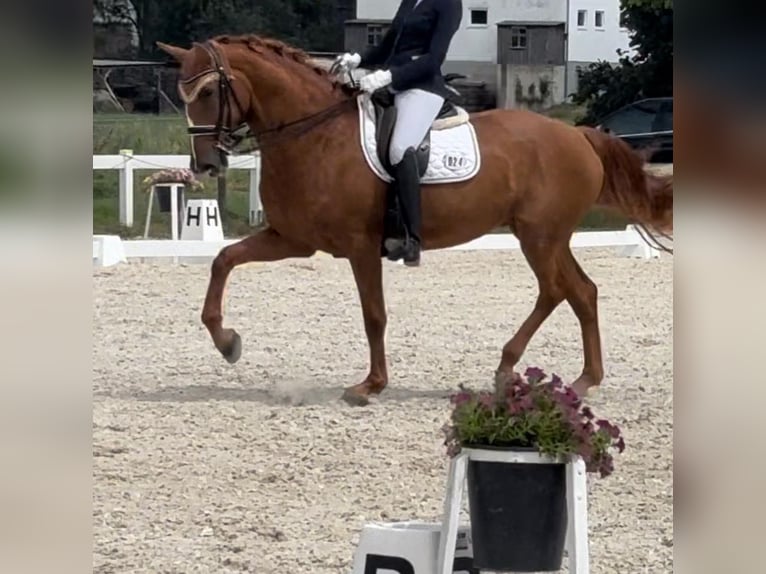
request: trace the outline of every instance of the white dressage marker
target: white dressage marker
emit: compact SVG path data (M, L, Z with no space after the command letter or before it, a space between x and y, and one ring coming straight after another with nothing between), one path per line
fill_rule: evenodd
M383 524L376 523L365 525L360 535L360 539L354 554L352 574L434 574L437 567L441 525L415 521ZM459 529L453 549L454 557L450 574L470 574L474 573L472 546L469 527L465 526Z
M93 235L93 262L96 266L105 267L127 262L127 260L122 241L119 236L113 235Z
M217 200L211 199L191 199L187 201L182 224L181 240L223 241L224 238L219 207Z

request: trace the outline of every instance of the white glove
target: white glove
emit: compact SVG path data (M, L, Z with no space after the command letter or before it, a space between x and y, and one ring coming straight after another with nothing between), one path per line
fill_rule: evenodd
M362 91L371 93L388 85L392 82L392 73L388 70L379 70L364 76L359 81L359 86Z
M356 53L346 53L337 57L330 68L330 74L334 75L348 72L358 67L361 61L361 56Z

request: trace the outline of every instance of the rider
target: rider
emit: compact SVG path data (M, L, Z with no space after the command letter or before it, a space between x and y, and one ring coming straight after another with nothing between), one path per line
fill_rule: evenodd
M390 259L395 260L403 258L406 265L418 265L420 259L421 231L420 178L415 152L450 94L441 72L451 41L462 20L462 0L402 0L391 25L379 45L370 47L363 55L347 53L336 58L333 69L343 73L359 67L380 69L361 78L358 86L364 91L370 93L385 87L394 93L397 116L390 144L389 157L393 169L394 184L401 208L407 233L405 239L389 238L384 242Z

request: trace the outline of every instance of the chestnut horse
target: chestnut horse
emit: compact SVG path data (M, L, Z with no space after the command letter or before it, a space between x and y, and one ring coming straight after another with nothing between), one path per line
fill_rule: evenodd
M185 103L192 149L192 168L195 172L215 174L226 168L226 156L238 140L237 130L249 129L261 150L260 195L269 226L223 249L214 260L201 318L216 347L231 364L241 356L241 339L233 329L223 327L222 298L229 273L243 263L310 257L318 250L349 260L359 294L369 350L369 372L364 380L346 389L342 397L351 404L364 404L386 387L388 380L384 336L387 320L382 281L382 246L388 184L374 174L365 161L360 143L360 123L356 100L358 91L313 63L306 53L275 40L252 36L221 36L186 49L158 43L159 47L180 63L179 92ZM642 157L618 139L591 128L574 126L525 110L494 110L469 115L479 142L481 165L479 172L466 182L423 185L423 250L440 249L470 241L504 225L518 238L523 254L538 280L539 292L534 308L503 348L497 374L511 374L534 333L564 299L570 304L581 325L584 361L582 373L572 386L581 397L603 380L603 369L597 309L597 288L575 260L568 242L583 216L595 205L614 208L631 220L664 233L672 229L672 178L648 174Z

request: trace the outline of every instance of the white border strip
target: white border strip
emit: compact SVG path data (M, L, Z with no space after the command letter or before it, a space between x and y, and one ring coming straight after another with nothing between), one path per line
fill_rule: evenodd
M126 259L179 257L198 258L213 258L226 246L236 243L240 239L229 239L224 241L172 240L122 240L122 251ZM633 226L629 226L623 231L586 231L574 233L569 245L574 248L623 248L620 254L627 257L654 258L659 257L659 251L646 244ZM445 251L510 250L519 249L519 240L511 234L488 234L465 243L440 250ZM96 248L94 243L94 254Z

